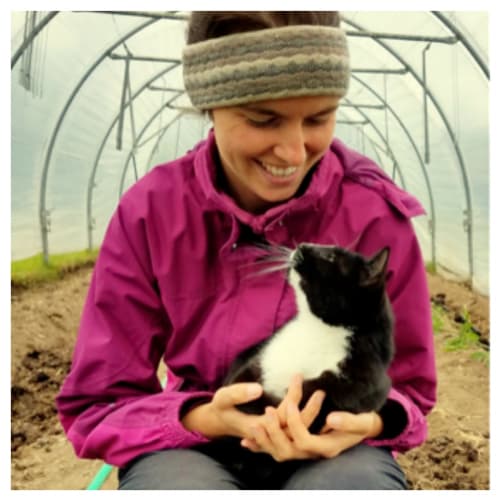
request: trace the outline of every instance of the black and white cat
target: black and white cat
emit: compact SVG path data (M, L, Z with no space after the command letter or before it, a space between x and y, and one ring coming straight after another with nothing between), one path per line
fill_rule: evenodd
M314 244L300 244L295 250L281 250L284 262L280 267L289 268L288 280L295 292L297 315L269 338L245 351L234 361L224 382L225 385L241 382L259 382L264 388L264 394L257 400L238 406L245 413L262 414L267 406L277 406L285 395L293 375L300 372L303 376L303 392L301 408L316 390L321 389L326 395L320 412L310 427L311 433L318 433L325 423L326 416L333 410L343 410L356 413L380 410L385 402L391 384L387 371L393 355L393 318L385 287L389 248L384 248L368 259L361 255L339 247ZM241 447L237 438L224 438L201 447L246 479L259 482L266 488L289 471L291 464L277 463L267 454L256 454Z

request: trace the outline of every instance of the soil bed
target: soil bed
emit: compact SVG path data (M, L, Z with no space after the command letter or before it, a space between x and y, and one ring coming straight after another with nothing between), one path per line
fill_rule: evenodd
M59 281L12 291L12 364L11 369L12 435L11 489L84 489L101 466L102 462L77 459L57 420L54 404L54 398L69 367L80 315L90 278L91 268L84 268L68 274ZM429 276L431 300L443 305L447 312L441 331L435 338L438 373L439 377L438 404L429 416L429 438L424 445L398 457L407 475L412 489L489 489L489 368L485 360L474 359L474 352L489 350L489 299L473 292L463 285L435 276ZM482 346L455 351L445 351L446 342L456 336L465 308L468 312L474 327L481 334ZM103 488L116 489L116 473L112 473Z

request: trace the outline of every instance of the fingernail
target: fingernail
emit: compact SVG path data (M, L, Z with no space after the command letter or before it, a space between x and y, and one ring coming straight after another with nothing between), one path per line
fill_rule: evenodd
M248 397L256 397L260 395L261 391L261 387L260 385L256 383L252 383L247 386L247 393Z
M315 400L316 398L317 403L322 403L326 395L325 396L325 392L321 391L317 391L315 395Z

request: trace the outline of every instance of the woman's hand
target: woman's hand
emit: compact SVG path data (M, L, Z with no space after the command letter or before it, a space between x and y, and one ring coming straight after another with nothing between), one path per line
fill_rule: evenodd
M251 401L261 396L263 389L258 383L238 383L218 389L210 402L197 406L184 415L181 421L186 429L199 432L207 438L212 439L223 436L235 436L248 440L252 440L254 430L260 426L264 426L268 421L267 415L253 415L244 413L234 406ZM279 406L277 410L282 427L286 427L286 405L288 401L299 405L302 394L302 379L299 375L293 381L285 398ZM301 418L308 428L319 412L323 399L323 392L315 392L301 411Z
M278 462L297 459L331 458L367 439L381 434L383 424L379 415L374 412L355 414L344 412L333 412L327 417L326 424L319 435L313 435L308 431L308 427L316 416L320 407L322 399L315 404L313 395L303 410L299 410L298 405L300 394L298 399L298 379L292 382L287 396L277 409L270 407L266 409L264 424L258 423L253 426L253 436L251 440L245 438L241 445L255 452L267 452ZM309 404L311 411L305 412ZM318 408L314 414L313 410L317 404Z
M190 431L196 431L208 438L212 439L223 436L251 437L251 430L263 420L263 416L246 414L237 409L236 405L252 401L261 396L263 389L258 383L239 383L223 387L216 391L211 401L191 409L181 420L184 427Z

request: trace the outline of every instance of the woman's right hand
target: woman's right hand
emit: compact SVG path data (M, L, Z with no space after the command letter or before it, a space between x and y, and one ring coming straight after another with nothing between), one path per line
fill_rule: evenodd
M225 436L234 436L242 438L251 438L253 429L262 421L263 416L245 414L234 406L255 400L262 395L263 387L257 383L239 383L219 388L210 402L202 404L188 411L181 420L184 427L190 431L197 431L209 439Z
M259 415L246 414L237 409L236 405L252 401L260 397L264 391L259 383L238 383L223 387L216 391L211 401L200 405L190 410L181 420L184 427L190 431L197 431L209 439L225 436L233 436L245 439L243 443L252 443L255 430L261 425L265 426L268 421L265 414ZM278 416L281 427L287 428L286 407L290 404L299 405L302 394L302 376L297 374L291 381L287 394L277 409ZM300 411L301 421L308 428L319 412L325 394L320 391L316 391Z

